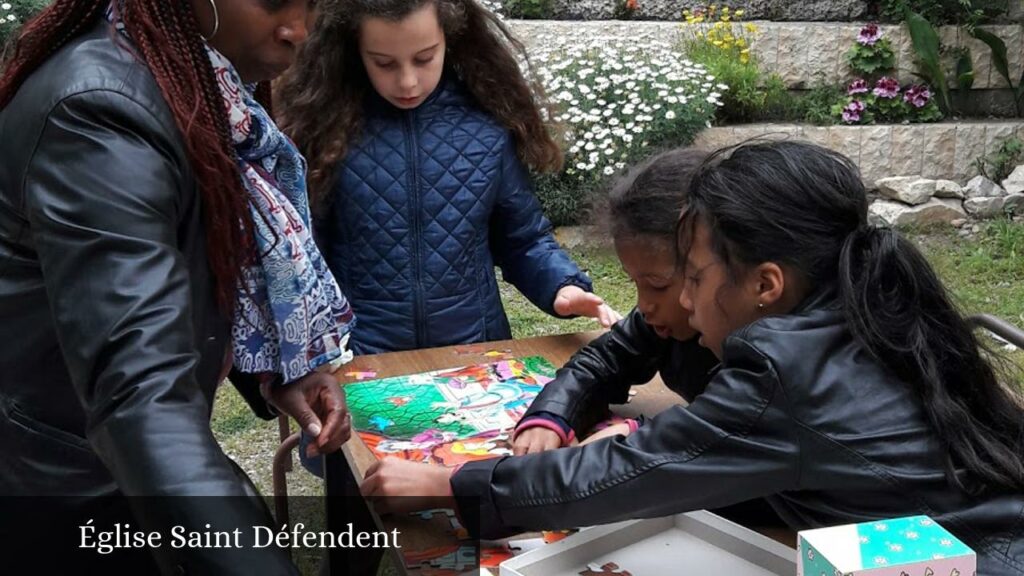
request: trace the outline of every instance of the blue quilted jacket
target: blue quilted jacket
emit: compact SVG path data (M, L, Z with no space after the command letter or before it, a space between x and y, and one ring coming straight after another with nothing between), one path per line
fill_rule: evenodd
M452 74L447 72L435 92L418 108L408 111L396 109L374 93L368 100L365 127L341 165L324 218L319 222L318 235L325 257L359 319L350 339L351 349L360 354L431 347L511 338L510 327L499 296L495 267L535 305L554 316L552 305L558 289L570 283L591 291L591 283L556 242L517 154L511 134L475 105L470 94Z

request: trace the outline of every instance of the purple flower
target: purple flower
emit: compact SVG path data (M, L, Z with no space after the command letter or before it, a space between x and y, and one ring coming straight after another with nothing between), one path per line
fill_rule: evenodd
M921 108L927 105L931 98L931 94L928 88L924 85L913 85L907 89L904 95L904 100L916 108Z
M865 109L864 103L858 100L852 101L843 108L842 115L843 122L854 123L861 120L861 114Z
M883 36L877 24L866 24L860 31L857 38L857 42L866 46L872 46Z
M850 84L848 88L848 95L852 95L864 93L867 93L869 90L867 83L864 79L857 79Z
M900 87L898 81L891 77L882 77L877 82L872 92L874 95L884 99L890 99L895 98L899 95Z

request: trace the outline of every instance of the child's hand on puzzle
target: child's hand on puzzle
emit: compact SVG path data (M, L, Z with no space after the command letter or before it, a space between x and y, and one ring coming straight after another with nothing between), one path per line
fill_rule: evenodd
M609 328L623 317L606 304L603 299L593 293L587 292L577 286L569 285L561 288L557 293L554 303L554 311L563 316L583 316L592 317L598 320L602 327Z
M360 492L365 497L374 497L383 498L374 502L374 508L379 513L405 513L430 508L456 508L450 482L454 470L443 466L414 462L398 458L389 457L375 463L368 469L365 477L360 486Z

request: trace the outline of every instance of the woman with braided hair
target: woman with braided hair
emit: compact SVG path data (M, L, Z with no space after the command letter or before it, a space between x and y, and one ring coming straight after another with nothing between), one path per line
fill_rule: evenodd
M57 511L85 510L77 520L103 532L126 517L132 529L162 534L163 546L148 545L134 556L122 550L104 557L119 567L134 562L132 574L165 573L286 574L295 571L281 548L246 546L247 538L269 519L250 481L220 450L208 426L215 387L227 375L257 413L269 419L279 411L292 415L315 440L311 452L334 451L350 436L350 425L341 390L320 368L342 361L352 313L310 237L304 160L253 97L255 83L269 81L290 66L314 16L313 0L57 0L25 25L9 50L0 89L0 324L8 337L0 352L0 495L20 497L0 513L0 540L16 531L38 540L39 519L77 538L71 550L48 538L48 557L99 559L75 526L66 526L24 504L29 496L59 496ZM191 530L243 529L233 550L170 545L172 528ZM204 500L182 496L240 496Z

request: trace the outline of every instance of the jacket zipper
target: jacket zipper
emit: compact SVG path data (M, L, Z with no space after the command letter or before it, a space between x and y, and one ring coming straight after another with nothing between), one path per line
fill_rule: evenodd
M418 170L417 145L414 118L416 111L411 111L405 114L405 124L410 180L408 187L411 207L410 220L412 232L413 266L414 283L412 290L414 297L414 316L416 339L416 348L422 348L426 342L425 325L423 314L423 300L421 280L422 274L421 268L420 245L421 240L420 227L420 204Z

